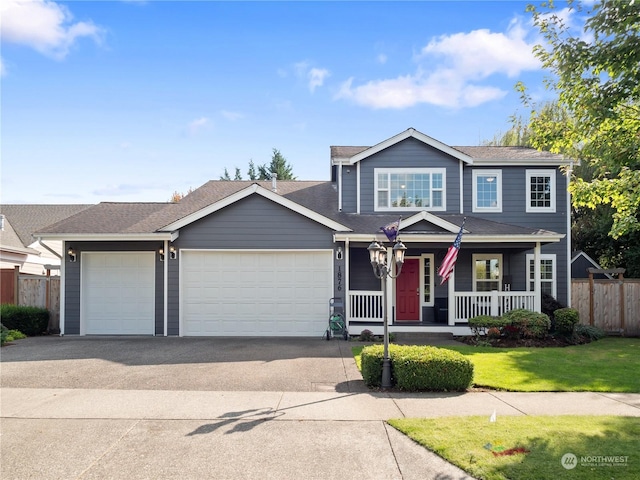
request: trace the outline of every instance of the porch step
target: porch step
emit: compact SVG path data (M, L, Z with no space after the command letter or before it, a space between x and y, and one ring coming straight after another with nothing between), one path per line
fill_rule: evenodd
M423 332L393 332L394 339L393 343L409 345L453 345L460 344L454 338L452 333L446 332L431 332L427 333Z

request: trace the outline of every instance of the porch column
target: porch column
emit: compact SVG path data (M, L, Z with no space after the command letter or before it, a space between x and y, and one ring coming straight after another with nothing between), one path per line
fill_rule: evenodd
M168 240L164 240L163 248L163 252L166 252L166 256L163 265L163 335L168 337L168 301L169 281L168 276L169 254L168 256L169 248L169 244Z
M536 312L541 312L541 281L540 262L541 246L540 242L536 242L534 250L534 308Z
M448 284L448 301L447 324L452 327L455 323L456 312L455 311L455 265L452 271L447 282Z

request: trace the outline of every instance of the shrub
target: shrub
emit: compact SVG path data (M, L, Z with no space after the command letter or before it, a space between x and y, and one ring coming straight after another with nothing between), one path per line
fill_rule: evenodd
M384 345L379 344L364 347L361 353L361 366L364 383L368 386L373 387L378 387L381 385L382 377L382 367L384 356ZM389 351L390 357L393 349L398 348L398 345L389 345ZM392 364L392 377L393 375L393 362Z
M389 345L389 354L392 364L392 380L396 381L398 388L410 391L426 390L439 391L455 391L464 390L470 386L473 378L473 364L463 355L455 351L428 346ZM366 385L372 387L380 387L382 378L382 364L384 356L384 345L372 345L363 348L361 355L361 365L363 378Z
M575 327L574 334L580 337L593 341L598 340L605 337L606 333L598 327L589 325L577 324Z
M558 301L551 295L547 293L543 293L542 295L541 312L549 316L551 323L551 330L554 331L555 329L555 311L559 309L565 308L567 306Z
M520 335L525 338L544 338L547 334L550 328L550 318L545 314L533 312L525 309L517 309L506 312L502 318L508 321L511 326L518 328Z
M501 337L501 331L499 328L495 327L492 327L487 330L486 334L488 338L497 338Z
M33 336L40 335L47 332L49 317L49 312L43 308L4 304L0 306L0 316L5 327L10 330L18 330L28 336Z
M487 333L487 329L496 328L500 330L509 323L501 317L495 317L487 315L481 315L469 319L468 322L470 328L475 336L483 335Z
M555 311L555 330L559 335L570 336L573 334L575 327L579 321L579 313L576 309L570 308L562 308Z
M366 329L361 332L361 333L359 337L359 341L367 342L376 340L375 339L375 337L371 330Z
M460 391L465 390L471 385L473 378L473 365L470 360L460 353L455 351L429 346L403 346L395 350L392 357L393 371L397 381L397 387L403 390L412 391Z
M4 325L0 324L0 346L2 346L8 341L9 331Z

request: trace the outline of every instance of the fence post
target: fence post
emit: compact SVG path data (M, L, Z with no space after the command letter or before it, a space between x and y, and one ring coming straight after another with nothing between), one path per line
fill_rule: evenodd
M589 325L592 326L594 325L594 289L595 291L594 282L594 277L593 272L589 269Z
M625 308L626 304L625 299L625 290L624 286L623 273L619 271L618 275L618 279L620 291L620 323L621 333L624 337L626 331L625 324Z
M20 267L16 265L14 268L14 293L13 304L18 306L19 302L19 271Z

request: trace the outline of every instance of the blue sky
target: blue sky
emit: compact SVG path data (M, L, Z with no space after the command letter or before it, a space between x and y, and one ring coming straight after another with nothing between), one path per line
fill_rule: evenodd
M2 0L1 100L2 203L96 203L102 201L168 201L173 191L185 192L240 166L244 177L250 160L259 165L270 161L273 147L281 150L299 180L329 180L329 146L334 145L373 145L411 127L449 145L475 145L508 129L510 115L525 113L514 85L524 80L534 97L544 99L543 72L530 49L542 40L525 10L527 1L317 2L244 2L96 1Z

